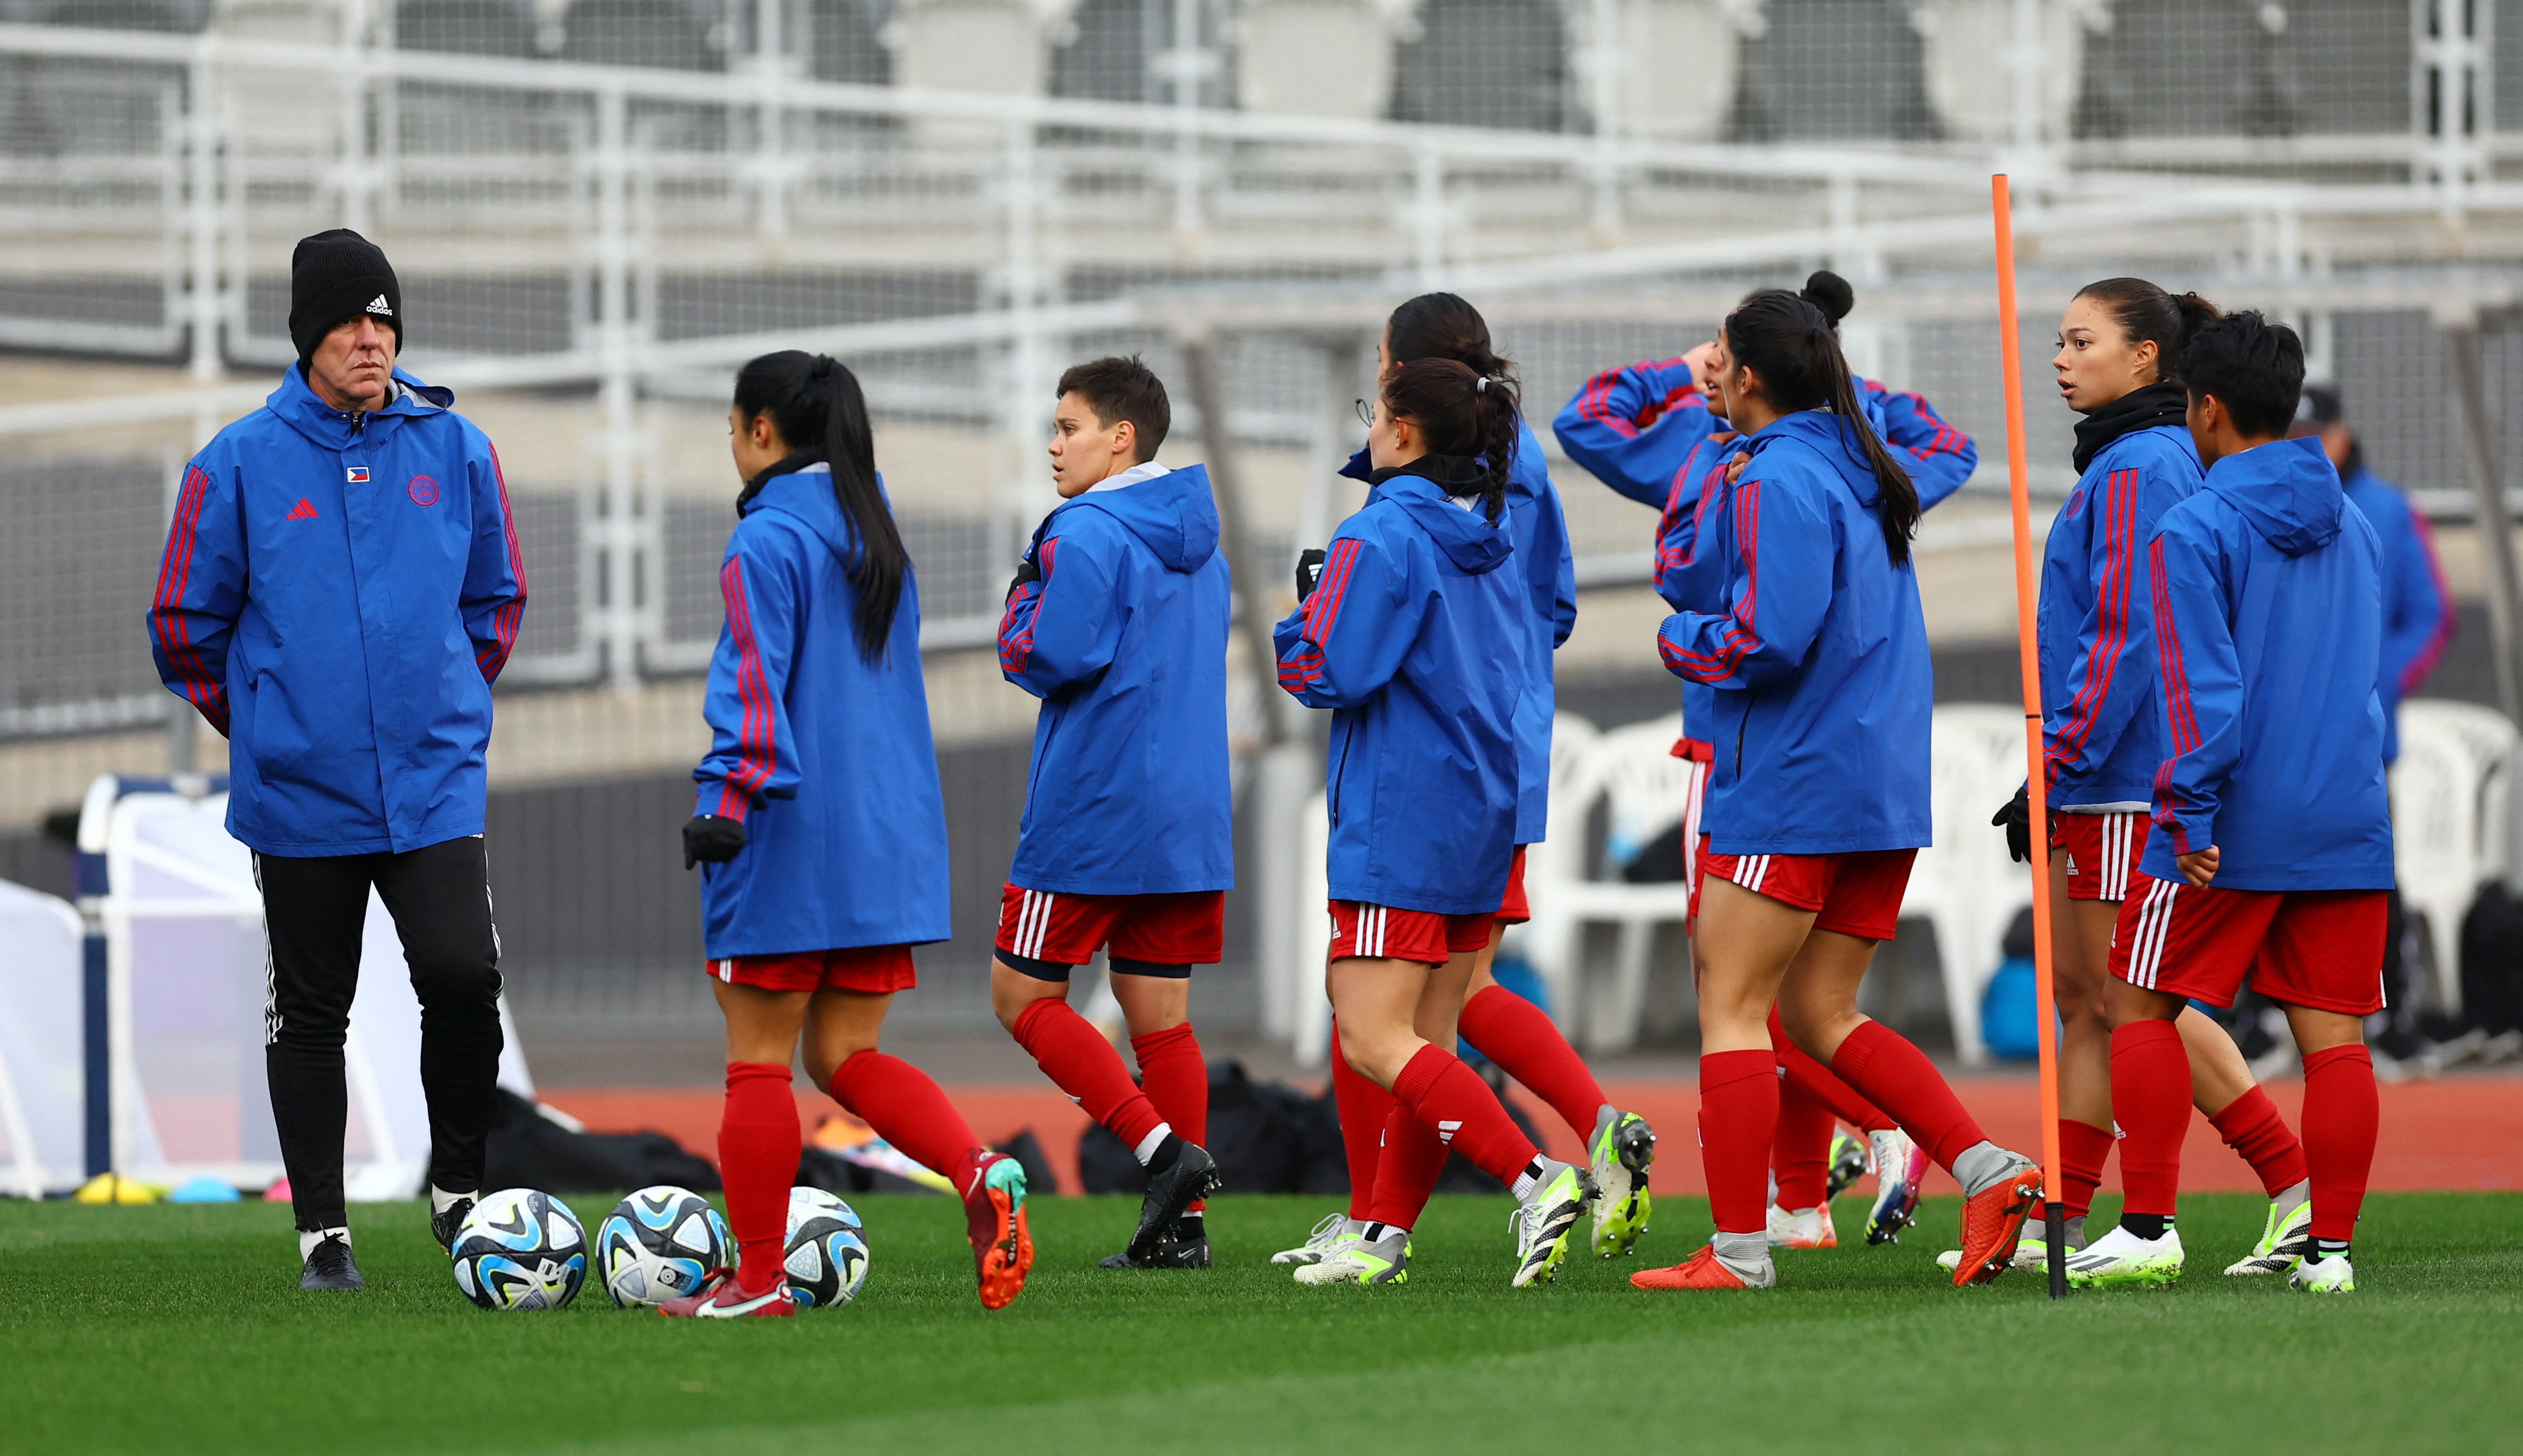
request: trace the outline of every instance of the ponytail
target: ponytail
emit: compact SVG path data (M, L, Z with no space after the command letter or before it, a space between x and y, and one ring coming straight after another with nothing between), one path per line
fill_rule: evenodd
M747 497L769 479L820 462L829 464L835 497L858 537L859 548L847 571L858 595L855 637L863 660L874 665L884 658L911 563L878 480L873 454L872 429L861 386L851 371L829 356L786 350L755 358L738 372L733 403L749 419L768 411L791 452L747 483Z
M2184 350L2201 329L2221 316L2217 307L2193 291L2175 297L2152 282L2132 277L2116 277L2089 284L2074 297L2094 300L2116 321L2127 345L2153 342L2157 347L2157 383L2181 383L2178 362Z
M1436 482L1452 495L1481 497L1487 519L1495 524L1504 511L1506 486L1521 434L1517 386L1511 379L1483 375L1453 358L1419 358L1399 364L1382 387L1382 399L1392 418L1411 420L1424 434L1430 454L1481 458L1484 467L1474 475Z
M1751 296L1725 320L1726 344L1737 366L1754 369L1769 399L1783 411L1824 408L1836 415L1844 450L1853 430L1856 447L1849 457L1868 467L1879 485L1878 516L1889 558L1896 566L1910 560L1910 540L1922 512L1914 482L1874 431L1863 410L1835 332L1836 317L1810 297L1769 289Z

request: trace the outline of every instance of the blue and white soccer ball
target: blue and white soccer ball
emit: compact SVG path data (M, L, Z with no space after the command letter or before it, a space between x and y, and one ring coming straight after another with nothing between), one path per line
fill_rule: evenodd
M694 1292L711 1270L732 1263L733 1241L723 1215L699 1195L675 1186L652 1186L627 1196L600 1224L596 1240L596 1270L606 1292L618 1307L652 1306Z
M793 1299L803 1308L822 1308L849 1302L864 1285L869 1265L869 1251L860 1218L846 1202L825 1190L802 1187L791 1189L784 1259L786 1280Z
M567 1305L577 1292L589 1268L589 1251L583 1225L565 1203L549 1195L532 1189L511 1189L491 1194L480 1199L458 1227L452 1251L454 1281L470 1300L484 1309L510 1311L554 1309Z

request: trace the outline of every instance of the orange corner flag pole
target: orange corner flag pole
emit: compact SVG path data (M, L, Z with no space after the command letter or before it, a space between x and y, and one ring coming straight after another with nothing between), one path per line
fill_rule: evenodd
M2045 1224L2050 1293L2055 1299L2067 1293L2064 1206L2059 1197L2062 1186L2051 894L2047 866L2048 819L2036 636L2037 570L2029 517L2028 477L2009 177L1998 173L1991 178L2005 421L2011 496L2029 811L2033 851L2032 873L2036 1009Z

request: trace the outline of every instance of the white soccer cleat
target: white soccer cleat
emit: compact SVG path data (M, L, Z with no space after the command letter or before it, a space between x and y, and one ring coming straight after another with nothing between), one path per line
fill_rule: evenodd
M1929 1164L1928 1153L1898 1128L1870 1133L1870 1151L1879 1195L1870 1209L1867 1227L1868 1245L1896 1242L1900 1233L1915 1221L1925 1176Z
M1307 1286L1401 1284L1406 1282L1409 1241L1405 1233L1395 1232L1380 1243L1368 1243L1361 1234L1344 1235L1320 1261L1295 1269L1294 1280Z
M1336 1212L1327 1216L1317 1224L1303 1245L1274 1253L1269 1261L1276 1265L1307 1265L1319 1263L1343 1238L1349 1221L1344 1214Z
M2290 1284L2297 1290L2314 1293L2342 1293L2355 1292L2356 1287L2353 1268L2345 1252L2320 1258L2308 1256L2298 1260L2289 1275Z
M2168 1228L2160 1240L2147 1241L2118 1226L2068 1258L2068 1281L2077 1288L2163 1287L2177 1281L2183 1270L2183 1250L2177 1230Z
M2250 1276L2290 1272L2301 1258L2309 1257L2314 1252L2309 1231L2311 1209L2309 1198L2281 1216L2274 1201L2269 1207L2263 1235L2251 1253L2222 1271L2227 1276Z
M1767 1243L1774 1248L1806 1249L1836 1248L1835 1231L1828 1203L1804 1210L1790 1211L1772 1203L1767 1214Z

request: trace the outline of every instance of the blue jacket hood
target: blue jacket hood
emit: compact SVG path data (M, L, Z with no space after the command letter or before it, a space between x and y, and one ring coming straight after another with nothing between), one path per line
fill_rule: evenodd
M1814 408L1785 415L1754 435L1743 437L1740 445L1756 458L1763 450L1792 440L1808 446L1844 482L1861 505L1873 507L1880 500L1880 485L1865 457L1855 432L1841 416Z
M2262 445L2223 458L2208 469L2206 488L2230 502L2260 536L2288 556L2299 556L2329 543L2339 535L2345 500L2342 484L2316 437L2303 437Z
M1096 490L1064 503L1060 510L1095 509L1110 515L1130 530L1169 571L1195 573L1216 554L1221 526L1205 467L1193 464L1118 490Z
M302 364L291 364L265 403L273 415L319 446L337 449L349 446L380 418L421 418L451 409L455 396L451 389L427 385L398 367L391 376L401 387L391 401L355 422L353 415L333 409L308 385Z
M1431 479L1408 469L1389 477L1377 488L1384 496L1393 500L1422 528L1456 568L1474 576L1497 570L1512 553L1512 544L1504 529L1488 519L1477 498L1471 499L1469 508Z

